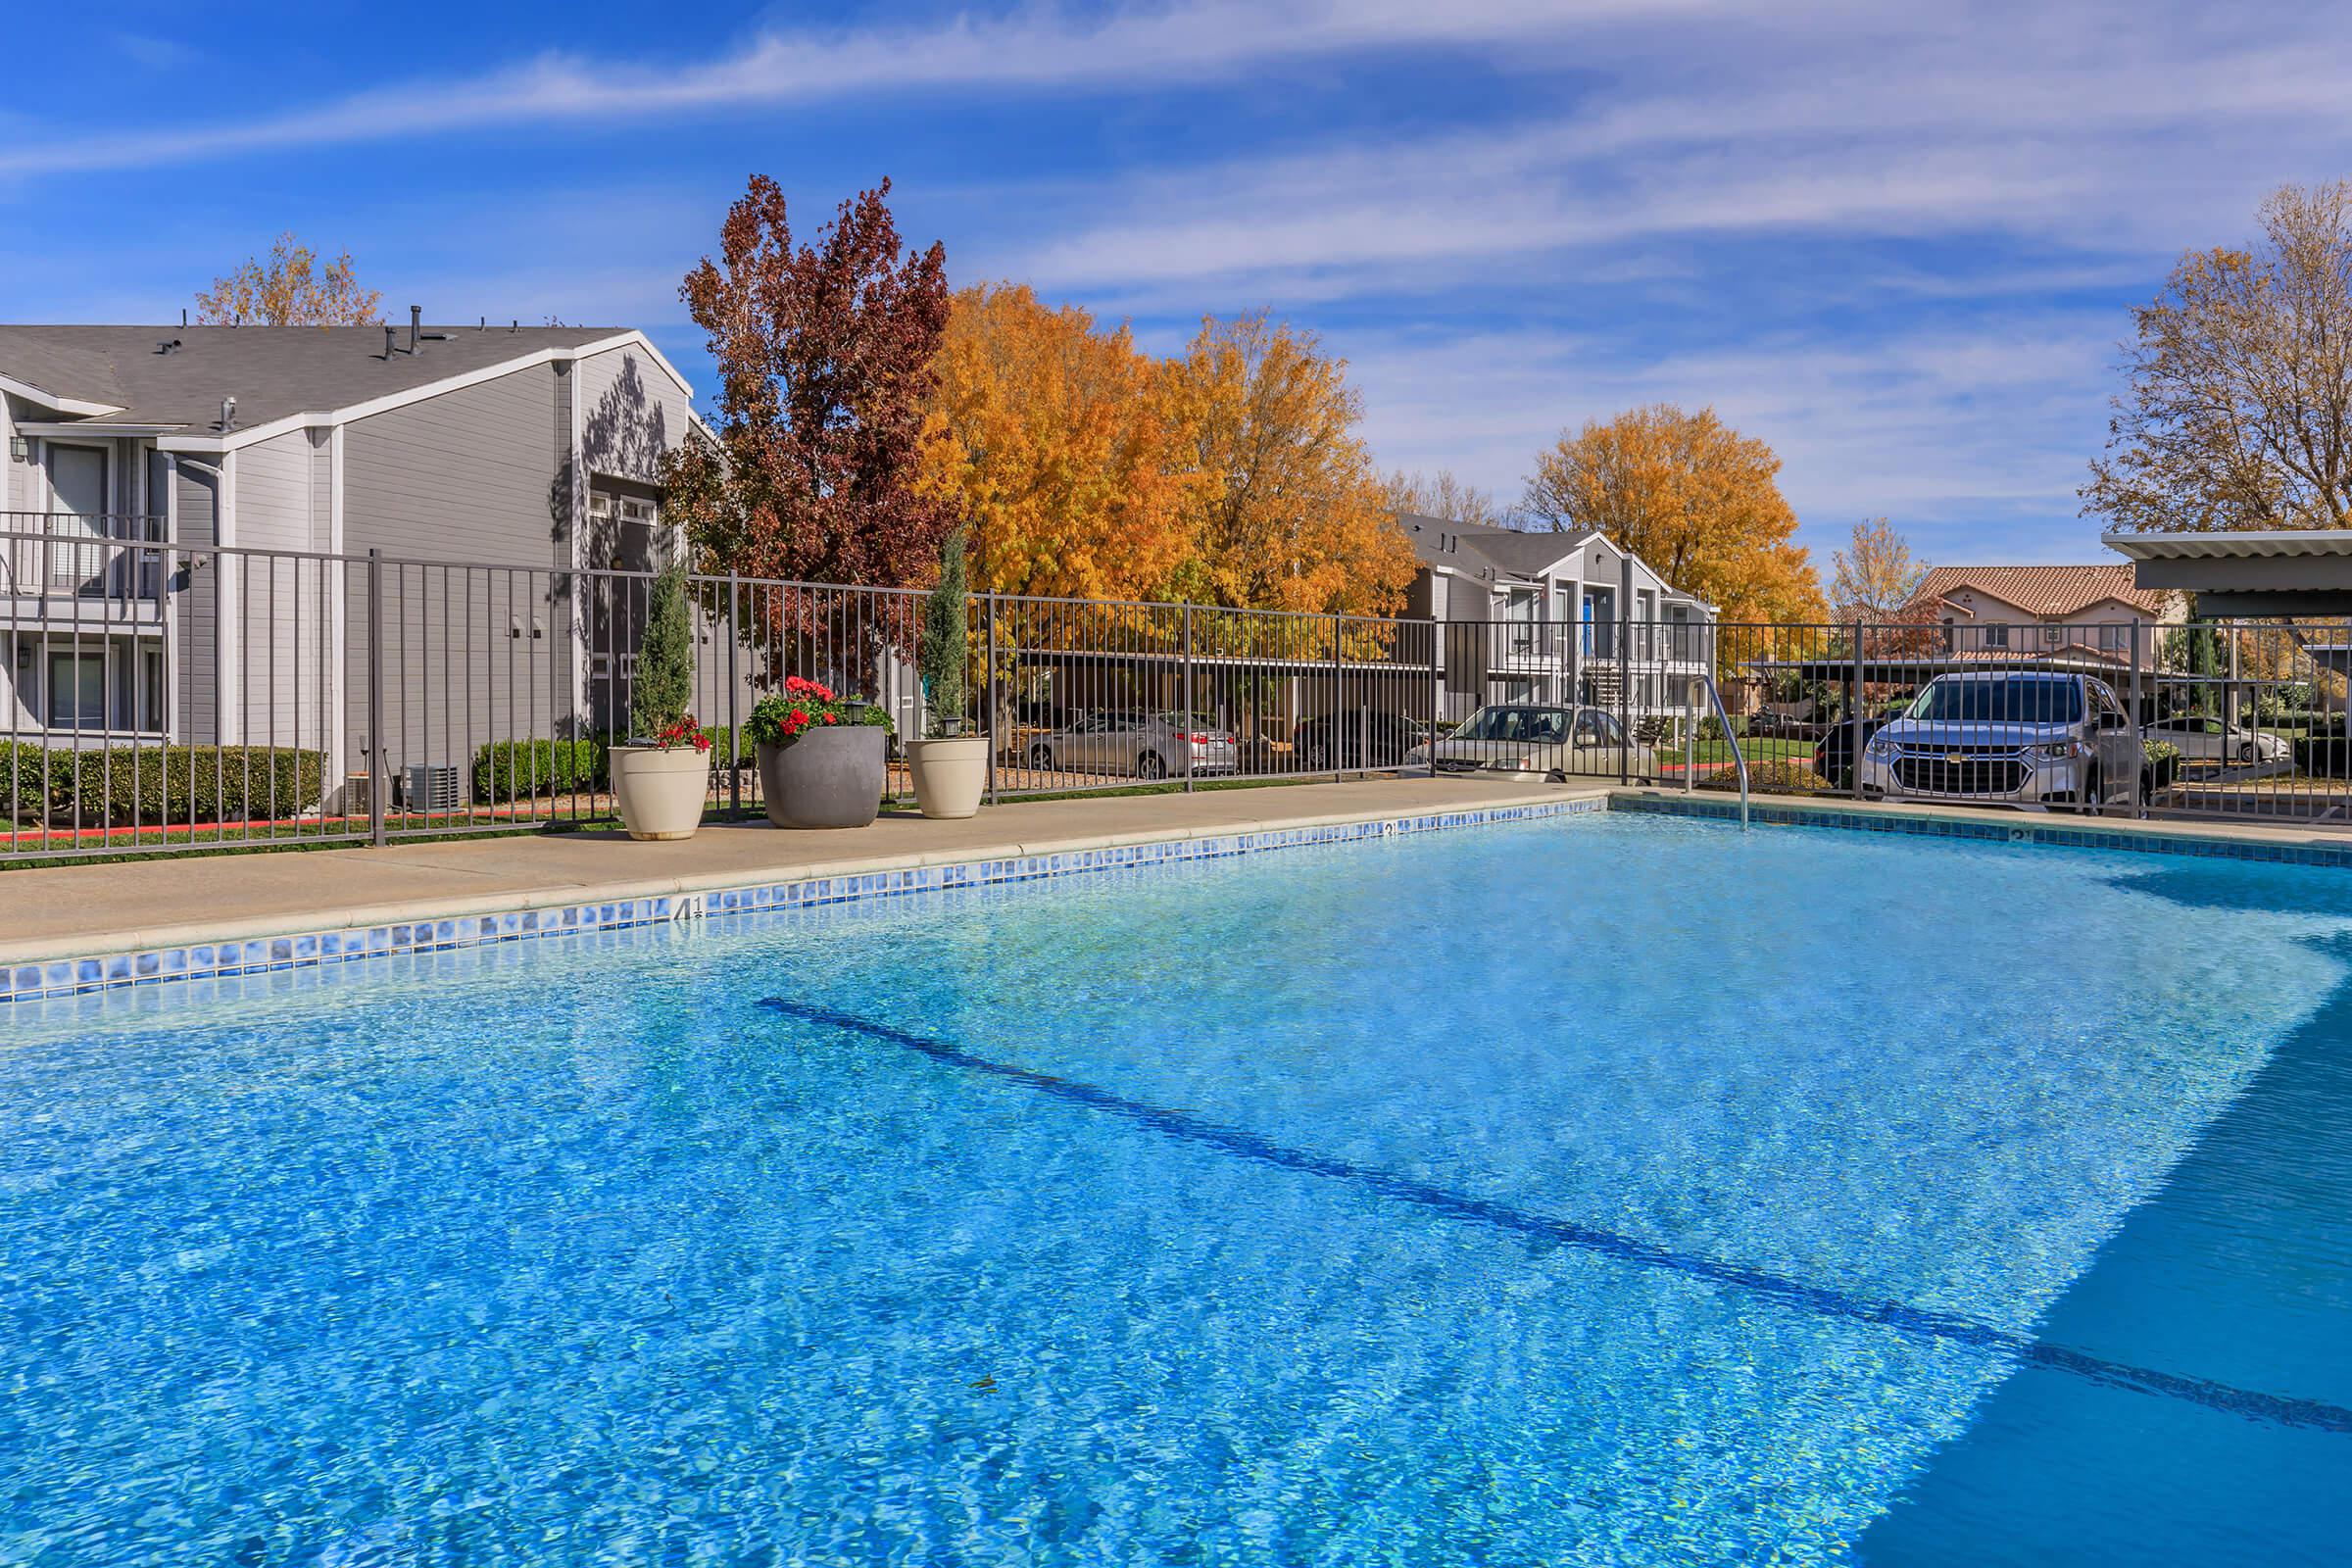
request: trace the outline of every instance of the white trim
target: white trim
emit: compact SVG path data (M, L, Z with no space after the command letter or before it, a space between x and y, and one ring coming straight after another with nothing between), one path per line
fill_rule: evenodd
M346 682L348 658L347 604L350 573L348 564L338 561L322 564L320 569L329 572L332 586L325 606L329 621L329 655L332 731L326 748L328 774L321 787L331 800L349 778L348 758L349 734ZM329 533L326 552L333 558L343 556L345 533L344 427L336 424L329 432Z
M166 520L162 583L165 660L164 694L165 736L168 743L176 740L185 745L191 739L181 732L182 715L177 695L181 687L173 665L188 657L178 638L179 596L172 587L176 576L190 567L180 546L178 487L179 457L165 452L166 489L163 514Z
M17 423L17 430L37 434L74 438L143 438L171 434L184 428L182 424L146 422L138 423L120 423L94 418L71 420L24 420Z
M582 381L582 356L571 359L566 378L568 424L567 472L569 477L566 519L573 574L570 580L571 704L571 732L577 736L588 723L591 697L589 676L590 641L588 595L582 574L590 564L587 551L589 482L585 465L584 435L585 414Z
M231 554L215 553L215 641L218 671L214 692L216 744L226 746L243 744L243 615L241 559ZM235 495L235 453L229 451L220 461L215 503L215 543L223 547L236 545Z
M123 406L68 397L50 393L36 385L0 372L0 391L23 398L63 414L81 416L104 416L122 412Z
M165 435L158 438L159 449L192 453L230 453L248 445L297 430L344 424L545 365L577 360L614 349L632 347L641 349L672 378L690 400L693 389L641 331L634 330L573 347L555 346L336 410L303 412L222 435Z

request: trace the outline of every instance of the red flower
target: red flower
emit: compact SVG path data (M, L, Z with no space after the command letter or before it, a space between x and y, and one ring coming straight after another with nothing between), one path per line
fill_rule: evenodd
M790 711L790 718L797 723L806 724L808 720L808 715L805 710L796 708Z
M828 711L824 716L824 722L827 724L833 724L838 722L838 716Z

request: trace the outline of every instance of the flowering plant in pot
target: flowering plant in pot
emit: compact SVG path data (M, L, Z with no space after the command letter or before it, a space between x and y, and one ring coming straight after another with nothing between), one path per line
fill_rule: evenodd
M886 780L889 716L883 709L860 699L841 697L821 683L790 675L781 690L759 700L750 714L744 730L756 746L767 818L776 827L855 827L869 824L877 814Z
M967 599L963 537L959 531L943 551L941 576L925 603L917 658L924 693L925 739L907 741L906 749L918 808L926 818L968 818L976 813L986 783L989 752L986 734L966 734Z
M646 628L638 652L630 693L629 741L610 751L611 781L624 827L635 840L671 840L691 837L700 824L710 769L710 737L688 710L693 678L693 634L683 566L673 564L656 576L649 596Z

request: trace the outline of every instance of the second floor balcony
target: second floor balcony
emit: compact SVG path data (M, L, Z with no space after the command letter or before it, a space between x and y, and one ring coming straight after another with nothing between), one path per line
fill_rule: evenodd
M153 612L162 603L166 576L166 518L149 514L0 512L0 595L19 601L20 612L32 601L47 618L134 618Z

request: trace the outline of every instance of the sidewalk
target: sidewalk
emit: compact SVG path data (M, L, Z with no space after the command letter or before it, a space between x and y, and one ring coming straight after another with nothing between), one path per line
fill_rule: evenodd
M697 892L760 883L1228 834L1604 796L1606 789L1450 777L1423 777L1160 795L1005 803L964 821L928 821L909 811L889 813L867 828L827 832L778 830L762 824L713 825L683 843L635 843L614 829L394 846L61 865L0 873L0 965L318 931Z

